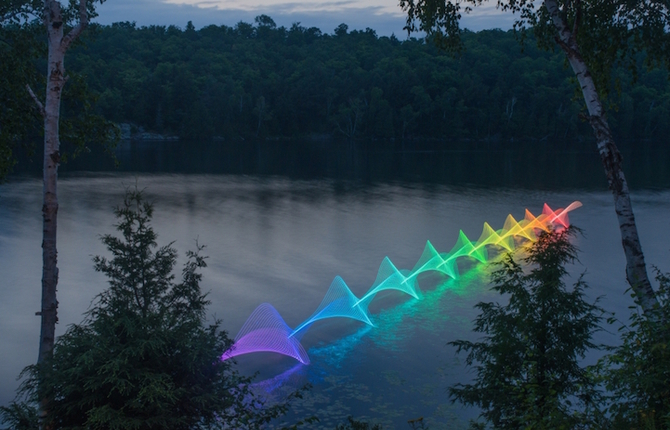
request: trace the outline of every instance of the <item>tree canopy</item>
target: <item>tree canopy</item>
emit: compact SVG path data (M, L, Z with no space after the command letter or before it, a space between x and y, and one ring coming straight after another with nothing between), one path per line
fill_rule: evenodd
M619 65L633 72L633 79L642 66L670 66L670 36L668 32L668 3L662 0L635 1L619 0L553 0L548 2L543 0L506 0L497 2L497 8L515 15L514 29L523 38L532 33L540 47L551 49L564 43L557 36L557 26L549 8L556 7L561 19L572 33L581 55L593 75L601 95L607 95L611 89L611 71ZM463 13L468 13L489 0L400 0L400 5L407 13L407 31L421 30L433 36L442 47L458 50L463 47L460 19Z
M657 318L658 301L648 275L625 174L622 168L622 157L608 119L606 99L615 65L622 64L631 70L635 79L638 71L637 63L639 54L643 53L647 56L644 62L648 66L660 63L670 67L670 31L670 6L666 0L631 1L625 0L497 0L496 7L517 14L514 25L524 37L526 26L531 25L539 46L550 49L559 47L571 69L582 97L584 110L583 117L591 127L614 201L626 263L625 271L627 280L635 292L635 297L650 318ZM400 6L407 14L407 30L411 32L418 28L425 31L442 45L454 49L460 45L460 30L459 25L461 4L465 4L466 13L487 0L400 0Z
M29 86L38 99L42 99L46 91L46 79L47 71L45 65L47 54L42 17L45 2L37 0L0 1L0 182L4 179L16 162L16 151L19 146L26 146L31 151L35 150L35 142L43 133L44 125L40 110L31 96ZM74 70L67 73L68 82L63 91L62 120L60 124L60 137L64 144L61 154L64 162L71 155L88 150L87 145L101 142L108 150L116 144L117 131L113 124L106 120L95 111L96 96L89 89L87 81ZM68 31L73 27L77 14L77 7L73 1L64 6L64 26ZM93 2L87 2L87 13L92 17L96 16Z
M40 118L33 101L26 90L25 85L30 84L34 85L38 80L38 73L33 63L39 56L35 27L26 28L24 32L18 24L0 20L0 180L6 176L16 161L14 154L16 148L25 137L35 133L40 124ZM0 17L4 14L0 9Z
M275 26L271 18L263 15L253 23L241 22L234 26L208 26L201 29L158 26L140 27L128 22L95 27L92 38L73 52L69 60L71 67L82 71L90 87L99 94L98 112L118 123L129 123L146 131L188 138L292 137L310 135L381 139L417 138L494 140L547 139L567 141L576 146L591 134L587 126L578 120L582 105L574 100L574 85L561 53L540 51L529 40L522 53L512 31L461 32L464 51L458 59L435 48L430 41L412 38L402 41L395 37L379 37L372 29L351 31L344 23L329 33L295 24L289 28ZM663 119L670 114L670 102L667 73L658 69L640 74L636 86L630 86L630 73L623 67L615 72L621 77L622 93L611 95L619 110L612 114L615 134L625 139L664 139L670 132L670 125Z

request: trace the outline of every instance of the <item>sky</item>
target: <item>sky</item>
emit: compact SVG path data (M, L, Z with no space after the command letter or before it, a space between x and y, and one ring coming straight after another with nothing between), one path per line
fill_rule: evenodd
M174 25L184 28L188 21L192 21L197 29L211 24L233 26L240 21L253 23L256 16L263 14L270 16L280 26L290 27L294 23L298 22L305 27L317 27L325 33L331 33L341 23L347 24L350 30L363 30L368 27L374 29L379 36L389 36L394 33L398 38L405 38L407 33L403 30L405 19L397 0L108 0L98 8L99 16L95 21L102 24L124 21L136 22L138 26L159 25ZM499 11L495 7L495 0L478 7L471 15L464 15L461 26L475 31L495 28L510 29L513 21L513 15Z

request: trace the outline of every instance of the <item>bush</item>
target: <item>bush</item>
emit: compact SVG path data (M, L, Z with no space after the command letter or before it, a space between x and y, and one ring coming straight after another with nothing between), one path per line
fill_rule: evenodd
M670 429L670 275L661 273L657 270L656 278L660 284L655 294L660 304L654 319L645 317L639 307L635 307L630 319L630 325L621 327L623 344L611 349L611 353L599 362L600 373L611 396L608 411L611 415L613 428L632 429Z
M173 274L177 254L171 244L158 248L155 234L150 225L152 208L138 191L128 191L122 207L115 209L121 238L105 234L101 239L111 254L110 258L94 257L95 269L108 277L109 288L98 296L82 323L73 325L57 340L51 358L25 370L27 376L21 391L36 404L39 398L46 413L42 425L51 429L139 429L257 428L286 412L293 394L283 403L268 407L249 388L250 379L239 374L230 360L222 362L221 355L232 343L217 321L207 326L205 312L209 303L200 289L200 269L206 266L200 247L187 254L188 260L177 283ZM16 403L3 410L5 420L14 425L20 424L16 418L27 417L28 421L36 416L24 410L26 403Z

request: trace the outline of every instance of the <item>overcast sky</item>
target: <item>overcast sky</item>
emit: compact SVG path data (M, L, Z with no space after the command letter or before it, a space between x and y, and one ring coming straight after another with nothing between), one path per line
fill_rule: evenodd
M394 34L400 38L405 38L406 34L403 29L405 21L397 0L108 0L97 9L100 15L95 21L104 24L122 21L134 21L139 25L176 25L183 28L189 20L198 28L212 24L233 26L240 21L253 23L254 17L264 14L273 18L277 25L289 27L296 22L300 22L303 27L319 27L323 32L330 33L341 23L346 23L350 30L372 28L381 36ZM513 15L495 10L495 0L486 5L478 8L473 14L464 16L461 26L474 30L497 28L507 29L511 28Z

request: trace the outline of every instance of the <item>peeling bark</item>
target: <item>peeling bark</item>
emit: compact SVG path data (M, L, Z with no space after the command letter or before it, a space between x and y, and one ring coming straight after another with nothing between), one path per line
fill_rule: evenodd
M54 0L44 0L43 22L47 31L48 49L46 95L45 104L41 103L30 87L27 88L44 119L43 199L43 239L42 243L43 255L42 290L41 311L36 314L41 316L41 327L38 360L39 364L52 353L55 341L55 327L58 320L57 312L58 304L56 295L59 270L57 266L57 230L58 200L57 188L58 168L60 162L59 141L60 104L63 88L67 80L65 73L64 60L65 54L70 45L79 35L88 24L88 16L86 10L86 0L79 0L79 24L64 37L63 20L60 1ZM40 400L41 417L45 418L48 413L49 398L44 398ZM49 428L48 423L43 423L44 428Z
M46 101L44 107L44 132L43 189L43 239L42 243L43 253L42 297L41 316L41 330L38 362L42 361L52 351L55 337L55 325L57 321L57 310L56 289L58 281L57 254L57 214L58 210L57 183L58 160L59 144L58 132L60 103L62 88L64 83L63 52L60 45L63 35L61 11L59 2L45 0L45 12L44 21L48 38L48 61Z
M598 150L606 173L609 188L613 196L617 218L619 225L626 262L626 278L635 294L636 298L647 317L654 315L658 302L648 276L634 215L627 182L621 164L622 158L613 138L594 81L586 64L580 53L576 38L578 20L575 20L575 26L571 31L561 16L560 10L556 0L545 0L544 3L557 30L556 42L566 54L570 65L578 80L586 105L589 115L588 119L596 138Z
M57 182L60 159L59 122L62 90L67 80L65 73L64 60L65 54L70 45L81 33L88 24L88 18L85 0L79 1L79 23L64 37L62 12L60 2L55 0L44 0L43 22L47 31L48 43L46 100L43 105L28 86L28 90L44 118L43 202L43 239L42 244L43 254L42 293L41 311L37 313L41 318L41 329L38 362L43 361L53 350L55 338L55 326L58 321L57 313L58 303L56 296L58 280L57 253L57 223L58 205Z

